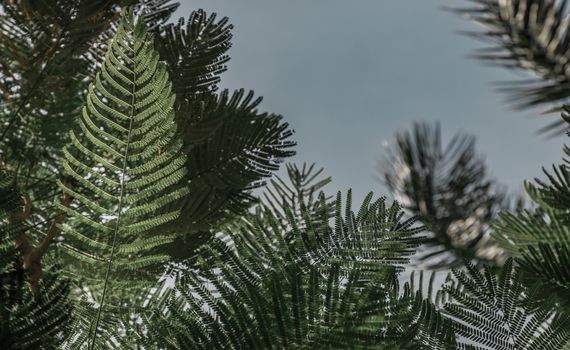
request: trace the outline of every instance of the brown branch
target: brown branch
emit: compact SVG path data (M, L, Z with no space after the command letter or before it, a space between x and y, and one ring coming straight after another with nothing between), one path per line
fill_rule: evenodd
M31 214L32 208L32 202L28 194L21 198L23 199L24 203L24 210L20 213L9 215L7 219L8 223L12 225L24 222ZM25 256L31 253L33 249L29 243L25 234L25 231L22 231L18 236L15 243L18 251L24 256Z
M30 197L27 193L26 195L22 197L22 198L24 202L24 208L22 212L20 213L10 215L6 218L9 224L13 224L20 223L24 221L31 215L32 207L32 202Z
M23 261L23 267L29 271L29 281L31 289L35 290L39 282L43 276L43 266L41 262L42 257L44 256L56 235L58 231L58 225L62 223L66 216L66 213L61 213L55 217L50 225L47 234L37 248L25 255ZM65 192L62 203L63 206L68 207L72 198ZM71 184L69 181L64 181L63 185L70 188Z
M64 212L55 217L49 228L45 238L42 241L36 250L36 254L38 254L40 258L45 254L51 243L55 237L58 231L58 225L62 223L66 216ZM62 203L63 207L68 207L71 201L71 197L65 192ZM71 184L69 181L64 181L63 185L70 188Z
M43 275L43 267L41 260L47 251L50 245L53 241L58 231L58 225L62 223L66 216L65 213L61 213L53 219L46 235L36 249L29 242L24 229L18 236L15 243L17 249L20 253L22 257L22 266L24 270L28 272L28 280L31 290L35 291L39 282ZM8 223L13 224L24 222L30 216L32 208L32 202L29 195L23 196L24 202L24 210L20 213L14 214L8 217ZM64 194L62 205L68 207L71 201L71 197L65 193ZM64 181L64 186L68 187L72 184L68 181Z
M22 257L22 265L25 270L29 269L31 265L30 266L29 258L33 253L34 249L30 244L25 233L25 230L22 230L16 239L15 244L16 248L20 253ZM23 222L31 215L32 207L32 201L27 193L23 198L24 204L24 208L22 212L8 216L7 220L9 224L15 225ZM31 289L35 289L34 285Z

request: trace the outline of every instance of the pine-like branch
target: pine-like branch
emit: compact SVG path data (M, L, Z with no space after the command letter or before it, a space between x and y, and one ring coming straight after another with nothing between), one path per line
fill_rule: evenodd
M570 68L569 64L570 52L570 21L566 11L566 0L471 0L476 6L468 8L451 8L451 10L467 17L485 28L483 32L467 32L469 36L491 42L495 45L481 51L474 56L488 63L508 68L515 68L531 72L536 78L531 80L508 83L500 89L510 94L515 107L520 108L547 105L550 111L556 111L560 105L566 103L570 97ZM559 133L567 128L562 121L555 121L544 127L541 131Z
M396 200L413 215L418 217L433 235L426 242L426 252L418 257L431 268L442 268L461 265L464 259L473 259L501 264L506 258L505 252L490 238L490 226L499 211L508 207L508 199L494 181L488 177L486 167L482 159L476 152L474 137L466 135L455 135L447 145L443 144L439 127L426 124L414 124L413 130L396 134L395 141L386 150L387 155L381 169L384 181Z

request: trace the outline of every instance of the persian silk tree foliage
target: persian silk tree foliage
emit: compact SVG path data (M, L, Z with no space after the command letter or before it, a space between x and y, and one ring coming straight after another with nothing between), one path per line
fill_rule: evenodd
M79 0L57 2L64 11L53 10L44 2L9 2L2 5L2 44L7 53L25 60L20 41L28 44L25 32L32 36L30 51L43 48L32 41L60 36L66 40L56 41L52 49L63 60L73 57L84 72L67 76L57 71L50 55L42 56L48 63L8 65L9 58L3 64L2 81L7 84L2 100L5 109L1 115L4 128L1 165L14 176L13 186L24 190L29 205L25 235L15 237L27 274L25 279L35 288L47 265L63 261L68 275L80 286L87 287L86 297L95 308L119 292L130 298L134 293L117 285L107 289L107 282L115 280L118 273L130 277L130 288L139 280L153 279L170 256L178 260L191 255L198 244L183 237L189 234L211 237L207 232L215 222L247 209L254 199L248 193L262 183L261 179L277 169L282 158L292 155L289 129L279 116L258 112L256 108L261 100L243 92L215 94L216 85L228 59L226 54L231 36L227 18L219 21L201 11L192 13L184 30L182 20L176 26L163 24L177 6L165 0L145 0L133 6L141 21L136 29L129 20L116 26L119 4L112 1L83 2ZM22 139L35 130L21 120L34 121L43 117L30 111L41 109L48 102L19 94L9 95L17 90L33 96L52 74L61 81L71 81L77 94L59 101L47 86L44 97L52 104L63 110L66 117L81 114L82 118L70 135L70 144L61 152L53 145L65 143L61 131L76 123L62 122L56 133L48 137L34 137L38 145L50 151L45 153L29 151L30 157L17 158L21 148L11 137ZM18 73L37 66L45 66L41 73L26 80L14 80ZM92 335L97 328L89 317L98 321L101 315L91 315L88 308L82 326L92 324ZM46 159L55 160L59 154L64 156L63 174ZM64 22L61 26L41 26L51 15ZM104 18L103 14L110 16L102 26L89 26L89 21ZM47 204L64 192L56 211ZM145 33L143 20L155 34L155 43ZM160 62L154 47L165 54L167 66ZM171 93L168 71L173 72L175 96ZM62 249L45 254L55 240ZM79 114L77 98L88 101ZM174 221L182 208L186 220ZM90 88L82 89L82 82L94 80ZM104 64L99 63L104 51L100 48L107 48ZM117 33L110 47L105 41ZM106 309L116 307L117 296ZM61 179L58 186L50 186L57 177Z
M169 212L149 218L149 213L153 213L186 194L187 188L175 185L185 176L185 156L180 152L181 143L176 136L173 107L174 97L164 64L160 63L151 39L142 22L134 24L131 13L126 15L121 22L115 37L110 45L101 68L89 90L78 129L70 132L70 144L64 148L64 170L70 181L59 183L61 190L73 198L72 203L67 206L60 204L59 208L71 217L61 228L65 237L64 247L77 248L68 250L76 257L105 260L110 250L115 252L118 259L124 254L134 267L145 266L144 262L138 260L135 254L144 255L144 250L163 244L166 237L154 237L149 241L144 239L144 232L176 218L178 212ZM128 246L112 250L114 242ZM79 231L88 232L93 229L92 237Z
M227 91L217 92L220 75L226 68L225 64L229 59L227 52L231 46L232 28L227 17L217 20L215 14L208 15L203 11L195 11L185 22L183 18L176 24L171 24L163 27L157 41L157 47L162 58L166 61L177 97L175 107L176 119L188 158L187 164L190 195L178 204L185 219L174 222L171 228L196 233L191 240L179 239L170 252L180 258L187 256L177 248L183 246L196 249L209 228L233 215L242 213L255 202L249 191L265 184L262 180L278 169L281 160L294 154L291 148L294 144L290 139L292 132L279 115L259 112L257 109L262 100L251 91L246 93L243 89L233 92Z
M557 168L536 186L526 186L537 209L496 214L511 207L510 201L489 177L470 137L458 136L443 148L439 129L417 124L412 133L400 133L390 153L385 180L403 205L368 196L355 208L350 195L326 195L325 185L331 182L312 166L287 166L288 180L273 177L265 193L258 199L250 193L277 170L282 159L293 154L290 129L280 116L257 111L261 100L252 93L216 91L231 45L231 24L199 10L177 24L165 24L177 5L166 0L114 1L60 0L51 8L46 1L7 1L0 26L0 126L5 128L0 146L0 349L102 348L137 349L393 349L535 349L570 348L568 219L569 179L567 164ZM527 27L545 27L561 14L548 0L477 1L489 14L504 11L489 20L498 23L511 16ZM455 267L443 289L432 294L433 276L426 296L424 283L398 285L403 271L421 245L432 250L419 256L433 268ZM57 16L55 25L44 25L49 16ZM495 268L482 267L481 262L497 263ZM500 38L511 35L516 31L503 31ZM52 129L43 124L64 123ZM102 25L87 26L100 18ZM58 90L52 78L63 85Z
M411 131L403 131L396 134L394 140L385 150L387 155L381 167L384 182L396 200L413 215L416 215L431 233L425 244L419 260L422 266L434 269L443 269L463 265L464 259L501 265L509 255L490 237L491 225L500 211L509 209L512 201L505 192L488 174L488 170L482 158L477 152L475 146L475 139L472 135L457 134L448 143L444 145L439 125L431 125L427 123L415 123Z
M570 339L570 319L568 314L558 313L547 304L537 305L533 300L542 293L540 289L526 287L522 282L523 272L514 265L513 258L509 258L501 271L493 271L488 265L482 271L467 261L465 271L456 269L452 271L455 279L451 279L443 289L453 301L446 304L444 314L453 320L453 327L457 333L459 349L494 349L498 350L521 349L559 349L565 346Z
M551 171L544 170L546 180L537 179L535 184L529 182L525 184L529 195L537 205L536 209L513 213L503 213L500 220L495 224L495 237L508 250L513 254L525 273L527 283L538 287L545 292L537 302L544 301L555 301L560 310L567 312L569 307L568 298L570 287L570 279L568 273L570 250L570 222L567 217L570 210L570 173L568 167L568 158L564 158L564 164L553 166ZM568 107L564 107L563 119L566 123L570 122ZM570 150L567 145L564 149L566 156L570 156Z
M70 143L64 150L63 168L70 181L58 183L63 192L72 198L69 204L60 203L59 207L69 218L61 225L63 254L79 262L69 264L82 269L79 278L86 279L98 308L92 331L96 334L109 289L122 289L137 280L145 280L143 273L153 278L152 267L168 261L168 256L154 252L174 239L167 234L158 235L150 230L177 218L179 211L156 212L187 194L187 187L178 184L186 174L185 157L181 152L181 141L177 138L173 107L175 98L165 65L159 61L158 53L154 50L152 40L141 20L135 24L131 11L123 16L113 40L110 44L100 71L91 85L77 130L70 132Z
M62 345L67 335L71 319L70 315L72 308L71 304L67 297L69 293L69 283L63 279L56 270L47 271L45 277L32 294L26 283L27 275L20 262L18 249L13 244L22 231L27 229L24 219L27 214L26 206L18 192L13 189L12 180L5 172L0 171L0 320L0 348L7 349L56 348Z
M256 214L245 217L223 229L232 238L231 245L222 239L202 248L198 265L185 271L175 293L161 300L163 312L154 314L147 319L154 342L170 349L215 349L219 348L294 349L318 348L337 349L382 349L396 346L403 349L450 348L455 341L448 322L441 317L430 301L406 287L403 294L398 293L397 268L406 263L420 241L421 228L412 220L403 219L399 205L387 206L384 198L373 200L370 194L356 212L352 212L350 192L345 200L338 194L335 201L327 201L324 194L316 195L319 205L308 206L315 188L321 188L323 181L298 181L312 172L290 166L291 185L280 179L270 193L284 193L285 186L298 195L259 208Z
M526 184L527 191L535 207L498 212L509 204L505 197L494 197L492 181L484 178L484 166L473 157L473 147L456 147L463 152L454 152L454 147L441 150L439 134L430 133L428 126L415 126L414 134L406 133L398 135L392 158L392 166L385 174L389 187L410 211L417 214L437 239L427 241L428 247L450 241L447 249L436 250L430 259L442 254L452 255L450 260L455 266L443 290L444 302L437 303L444 318L450 320L459 349L543 349L568 348L570 336L568 313L568 260L570 256L567 246L568 236L568 170L566 164L554 168L554 172L545 172L549 182L537 180L537 185ZM489 253L489 247L511 257L503 264L481 267L480 263L486 261L480 253ZM484 233L491 247L477 246ZM451 239L468 243L464 245L453 244ZM452 225L463 229L448 232ZM455 139L450 145L462 145ZM471 206L471 211L462 211ZM479 210L486 215L478 215ZM566 114L562 117L569 121Z
M201 10L192 12L186 22L183 18L175 24L165 24L179 5L169 0L142 0L123 3L135 3L134 8L155 36L155 45L171 76L176 97L175 108L176 122L183 141L183 150L188 156L186 181L192 194L173 204L173 209L182 209L187 220L179 220L170 228L193 234L193 241L179 237L171 252L179 260L192 255L195 248L210 238L208 232L215 224L247 209L255 199L249 194L253 188L263 185L263 179L278 168L282 159L293 154L290 128L279 116L257 111L260 99L242 91L217 93L217 85L229 59L227 51L231 46L231 26L226 18L218 18ZM0 46L1 54L0 91L0 160L15 177L19 188L31 197L34 208L31 219L34 223L28 233L29 239L40 244L54 216L59 214L50 204L62 194L51 184L62 177L59 161L67 133L81 111L89 85L95 78L108 44L116 31L122 2L117 0L59 0L53 1L8 1L0 4ZM178 249L182 244L189 249Z
M45 1L9 0L2 2L0 14L0 104L2 113L0 131L1 158L5 161L10 161L9 168L17 161L20 169L43 176L46 168L54 172L63 145L66 140L65 136L85 99L86 87L99 65L106 48L106 43L113 35L120 10L120 0L65 0ZM163 0L145 0L138 4L138 11L153 28L165 22L178 5Z
M118 4L112 1L83 2L70 0L57 3L68 11L70 19L77 19L75 30L87 33L82 37L66 30L72 27L41 27L41 22L53 15L65 17L67 12L52 11L44 2L10 2L3 5L4 39L26 41L24 31L52 39L59 33L67 40L55 42L54 50L63 50L62 60L76 55L83 60L77 67L87 68L82 79L73 74L68 77L48 68L31 81L32 88L23 86L26 80L14 81L8 75L33 66L29 64L3 65L8 91L15 91L11 86L22 83L20 90L33 95L49 74L72 81L77 92L83 91L80 83L94 79L91 87L72 97L88 101L81 113L56 99L49 102L65 110L65 116L82 114L81 120L70 136L70 143L61 153L48 138L37 137L38 142L49 147L51 160L63 153L63 175L48 163L41 163L37 172L39 159L16 159L18 144L9 142L10 137L34 130L20 120L42 118L25 109L6 110L4 129L2 165L15 176L14 185L23 189L34 206L28 221L34 221L25 232L27 252L23 253L25 269L28 259L35 273L27 278L32 284L41 279L44 265L64 260L68 275L81 286L88 287L87 297L95 306L122 290L118 287L106 288L107 282L113 280L119 272L131 277L129 287L138 279L154 278L173 251L179 260L192 253L191 240L183 239L186 249L180 250L180 241L173 242L167 250L165 245L182 236L199 233L208 238L208 230L219 219L233 215L247 208L253 199L248 193L253 188L262 184L261 179L277 169L281 159L291 155L290 129L278 116L256 111L261 100L243 92L215 94L216 85L228 59L226 53L231 36L227 18L217 21L200 10L192 14L185 30L181 21L176 25L164 25L165 20L178 5L162 0L142 1L133 8L155 33L156 42L150 41L140 22L138 29L124 22L115 27ZM60 190L65 194L56 211L46 205L59 191L48 184L59 177ZM95 39L105 40L118 33L108 50L103 65L99 61L103 52ZM21 105L31 104L39 111L44 102L20 96L6 96L1 101L22 97ZM87 26L90 19L101 18L103 11L111 16L104 26ZM55 239L63 249L46 256L47 249ZM176 97L171 92L167 71L174 72ZM4 44L11 55L24 54L5 40ZM63 130L73 124L65 121L51 139L58 138ZM165 54L167 66L159 60L155 47ZM182 208L187 220L173 222ZM20 170L22 164L29 166L26 172ZM199 108L182 108L185 103ZM31 150L30 156L43 155ZM40 46L31 44L30 51ZM66 39L74 37L73 45Z

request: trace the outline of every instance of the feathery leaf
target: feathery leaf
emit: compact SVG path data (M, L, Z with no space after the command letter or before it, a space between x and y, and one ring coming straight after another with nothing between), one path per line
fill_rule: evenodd
M158 235L150 230L177 219L179 211L160 211L187 194L187 187L179 182L186 176L185 157L181 153L182 143L177 137L173 106L175 98L172 92L166 68L159 60L158 53L154 50L152 38L141 21L134 23L132 12L127 12L122 19L116 35L110 45L101 68L89 90L78 129L70 132L70 144L64 149L65 159L63 166L68 177L72 180L70 186L60 181L60 188L74 199L69 207L60 204L59 208L71 218L61 227L64 252L79 268L82 275L94 282L95 299L99 305L91 342L93 347L109 284L119 281L123 283L136 277L153 276L151 267L167 261L168 257L156 250L173 240L173 236L168 234Z

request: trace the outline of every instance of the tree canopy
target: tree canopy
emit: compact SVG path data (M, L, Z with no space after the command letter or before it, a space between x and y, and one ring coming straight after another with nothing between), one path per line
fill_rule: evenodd
M416 123L410 131L399 133L386 152L381 174L394 200L370 193L359 203L353 203L352 192L330 191L331 179L314 165L286 164L283 178L275 173L294 150L293 131L280 115L260 111L261 99L252 92L219 90L218 85L228 62L232 36L230 20L198 10L174 23L169 21L179 5L169 0L67 0L43 1L9 0L0 5L0 349L570 349L570 180L569 159L545 172L546 180L526 183L527 200L511 196L491 178L471 135L457 135L443 146L439 124ZM537 72L537 82L512 91L521 107L558 103L563 116L544 130L561 132L568 128L570 107L561 106L570 95L567 88L568 32L564 0L475 0L472 9L454 9L489 28L478 36L495 39L499 46L481 55L481 59ZM448 277L441 288L434 282L442 270ZM421 271L405 278L410 268Z

